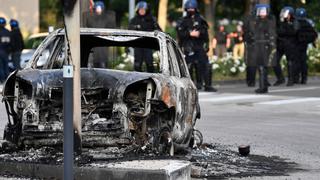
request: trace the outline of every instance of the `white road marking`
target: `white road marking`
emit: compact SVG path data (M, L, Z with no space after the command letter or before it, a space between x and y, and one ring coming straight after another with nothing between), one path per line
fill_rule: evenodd
M305 88L295 88L287 89L283 89L269 90L269 92L272 92L270 93L275 92L286 92L295 91L299 91L312 90L319 89L319 87L307 87Z
M201 98L200 99L201 102L221 102L230 101L239 100L254 99L269 98L273 96L265 95L235 95L237 96L232 96L220 97L204 98L203 97Z
M320 98L315 98L309 97L311 98L303 98L289 99L283 100L269 101L256 103L254 104L265 105L279 105L290 104L297 103L314 102L318 102L316 101L320 102Z
M198 93L199 97L211 95L215 95L220 93L217 92L200 92Z

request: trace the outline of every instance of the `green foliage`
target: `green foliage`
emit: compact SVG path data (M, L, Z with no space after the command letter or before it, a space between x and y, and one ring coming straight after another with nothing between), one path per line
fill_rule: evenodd
M45 32L48 31L48 27L50 26L54 26L55 28L62 27L63 25L63 13L62 8L61 1L55 0L40 0L40 30L41 32Z

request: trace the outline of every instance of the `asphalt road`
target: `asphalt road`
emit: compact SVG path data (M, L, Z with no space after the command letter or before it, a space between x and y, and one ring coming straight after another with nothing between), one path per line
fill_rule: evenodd
M263 95L255 95L253 92L255 88L249 88L242 84L217 85L219 93L212 93L200 92L200 98L202 115L202 119L198 121L196 127L204 133L205 142L227 145L232 150L237 151L237 147L242 144L247 144L251 146L251 153L254 154L268 156L277 156L298 163L302 171L296 172L284 177L254 177L250 179L320 179L320 107L320 79L311 79L307 85L296 85L292 87L283 86L270 88L270 93Z
M219 91L218 93L214 93L200 92L199 96L201 104L202 119L198 121L196 126L204 135L204 141L208 143L216 143L225 145L236 152L238 145L247 144L251 145L251 154L267 156L277 156L299 164L302 171L291 173L290 176L276 177L253 177L244 179L320 179L320 117L320 79L311 79L307 85L297 85L290 87L283 86L270 88L270 93L263 95L257 95L253 93L254 88L248 88L242 83L237 83L220 85L216 85ZM3 129L7 119L5 111L4 104L0 102L0 139L3 135Z

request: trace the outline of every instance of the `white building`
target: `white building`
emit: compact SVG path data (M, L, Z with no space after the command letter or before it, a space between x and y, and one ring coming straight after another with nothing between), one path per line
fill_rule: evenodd
M39 4L39 0L0 0L0 17L2 17L6 18L8 25L11 18L18 20L21 29L24 35L26 35L39 32Z

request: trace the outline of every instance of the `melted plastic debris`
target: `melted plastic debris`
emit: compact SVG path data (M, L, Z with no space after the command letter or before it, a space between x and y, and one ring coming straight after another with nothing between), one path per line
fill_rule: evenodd
M205 144L200 147L195 149L189 149L189 151L183 153L179 153L172 157L168 155L160 155L159 153L149 150L152 148L147 148L144 150L135 146L112 147L95 149L83 149L82 155L75 155L75 166L98 167L102 168L107 167L108 163L132 160L149 160L170 159L189 160L192 164L192 176L199 178L210 178L217 179L235 177L271 176L280 176L287 175L291 172L300 171L297 164L281 158L279 157L268 157L260 155L250 155L246 157L239 155L239 153L231 150L226 146L215 144ZM31 149L9 153L0 154L0 161L13 162L19 162L53 164L63 164L63 154L61 149L56 149L52 147L44 147L39 149Z

